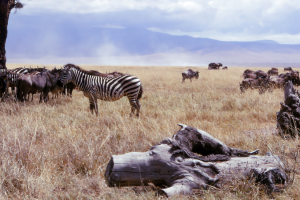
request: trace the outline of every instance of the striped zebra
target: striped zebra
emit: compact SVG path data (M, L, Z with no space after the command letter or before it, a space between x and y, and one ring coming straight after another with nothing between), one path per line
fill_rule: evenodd
M140 109L140 105L139 100L142 96L143 90L140 79L134 76L126 74L117 73L117 75L110 75L102 74L98 72L93 70L89 71L84 70L79 67L72 64L67 64L62 71L60 78L61 81L64 85L70 82L72 82L77 86L79 90L83 91L84 95L89 98L90 106L91 111L95 110L96 115L98 115L98 110L97 99L108 101L114 101L118 100L124 96L128 97L131 107L131 117L135 112L137 110L136 116L139 116Z

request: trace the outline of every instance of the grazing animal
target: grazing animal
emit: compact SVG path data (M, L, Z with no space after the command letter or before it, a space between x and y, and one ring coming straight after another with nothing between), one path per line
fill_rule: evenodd
M227 68L229 67L225 66L221 69L224 70L229 69Z
M211 160L217 161L228 160L232 157L247 157L251 155L257 154L259 150L256 150L252 152L245 151L229 147L220 141L216 139L206 132L202 130L182 124L177 124L183 128L173 136L174 141L169 140L173 145L175 147L179 149L174 151L173 154L180 153L184 153L191 158L200 160L205 161L213 161ZM201 154L202 156L196 155Z
M143 91L140 79L134 76L126 74L114 77L107 77L101 76L93 71L88 71L84 70L79 67L72 64L67 64L62 71L60 78L61 81L64 85L68 83L73 82L77 86L79 90L83 91L84 95L89 98L90 104L90 109L93 113L94 109L97 116L98 114L98 108L97 99L108 101L114 101L118 100L124 96L128 97L131 107L131 117L135 112L137 110L136 116L139 116L140 109L140 105L139 100L142 96Z
M22 67L24 68L17 68L10 70L8 70L8 87L11 87L12 92L14 92L15 88L17 85L17 81L18 77L19 77L25 74L29 74L33 75L38 74L40 73L50 71L44 68L46 67L42 68L28 68Z
M255 71L249 70L245 70L243 74L245 80L247 78L251 78L255 79L260 77L263 78L267 78L268 76L269 75L261 70Z
M278 73L278 69L274 68L272 68L272 69L267 72L267 73L269 76L273 76L276 75L277 77Z
M223 66L222 63L210 63L208 67L209 70L214 69L218 69Z
M17 98L22 101L28 100L26 98L29 93L35 94L36 93L40 93L40 102L45 101L46 103L49 99L49 95L47 94L55 87L57 82L58 82L59 74L52 74L48 72L44 73L42 73L33 75L29 74L25 74L19 77L18 79L18 83Z
M196 77L194 78L198 79L199 77L199 71L193 71L192 69L188 69L187 71L182 72L182 83L186 82L185 81L185 79L190 79L190 82L192 82L192 78Z
M252 73L256 72L255 71L248 69L246 69L242 75L243 77L247 74Z
M272 76L269 78L270 84L273 88L284 88L285 83L290 79L288 78L290 77L286 76L282 78L277 76Z
M270 89L270 83L268 78L265 78L259 77L254 79L252 78L247 78L242 81L242 83L240 83L240 89L242 93L246 91L248 89L259 89L259 94L265 93L264 92L268 89Z
M288 67L284 68L284 71L292 71L292 68L291 67Z
M76 87L76 85L74 83L70 82L64 85L64 90L62 92L63 95L66 95L71 97L72 99L72 92Z

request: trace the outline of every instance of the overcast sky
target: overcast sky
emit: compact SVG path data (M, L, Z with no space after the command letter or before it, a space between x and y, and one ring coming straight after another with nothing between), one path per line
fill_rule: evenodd
M300 0L20 0L26 6L15 14L11 16L11 22L18 26L17 21L22 21L23 15L31 15L35 20L48 18L47 21L55 20L55 25L60 26L64 24L72 23L78 24L78 26L99 26L112 28L135 27L147 28L149 30L177 35L186 35L197 37L210 38L225 41L243 41L266 40L273 40L283 44L300 44L300 27L297 22L300 18Z

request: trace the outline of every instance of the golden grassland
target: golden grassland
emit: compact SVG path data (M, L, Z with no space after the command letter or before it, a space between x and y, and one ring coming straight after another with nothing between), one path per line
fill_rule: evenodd
M199 79L181 84L181 73L189 67L160 67L84 66L85 69L93 69L102 72L118 71L135 75L141 79L144 91L141 101L141 111L140 118L129 117L130 107L127 96L115 102L106 102L98 100L99 110L98 118L89 112L89 103L87 98L83 96L82 92L74 91L73 98L61 96L46 103L39 104L37 94L33 102L20 103L6 102L0 104L0 164L1 187L0 198L45 199L142 199L165 198L155 196L155 192L146 187L110 188L105 184L104 173L108 162L112 155L121 154L134 151L145 151L165 138L170 137L179 130L178 123L193 126L206 131L229 146L250 151L260 148L260 155L270 152L281 156L288 169L297 171L292 177L294 181L282 193L274 193L272 198L278 199L300 199L299 161L295 162L295 158L299 152L299 141L290 139L284 140L276 133L276 113L280 108L280 104L283 100L283 91L278 89L273 92L259 95L257 90L240 94L239 83L242 79L241 74L246 68L229 68L229 70L207 70L207 68L192 68L200 71ZM272 197L266 194L263 187L246 181L241 181L220 189L214 188L202 191L192 196L195 199L267 199ZM186 196L177 196L169 199L177 199L190 198ZM24 65L9 65L9 69ZM46 66L50 68L55 66Z

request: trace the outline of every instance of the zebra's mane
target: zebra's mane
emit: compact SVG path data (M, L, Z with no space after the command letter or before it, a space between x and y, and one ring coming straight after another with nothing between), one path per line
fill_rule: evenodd
M63 67L69 69L71 68L74 68L88 75L92 75L104 77L109 77L113 76L113 77L117 76L121 76L125 75L125 74L118 72L114 71L116 72L109 73L104 74L94 70L88 70L90 71L85 70L80 67L73 64L68 64Z

